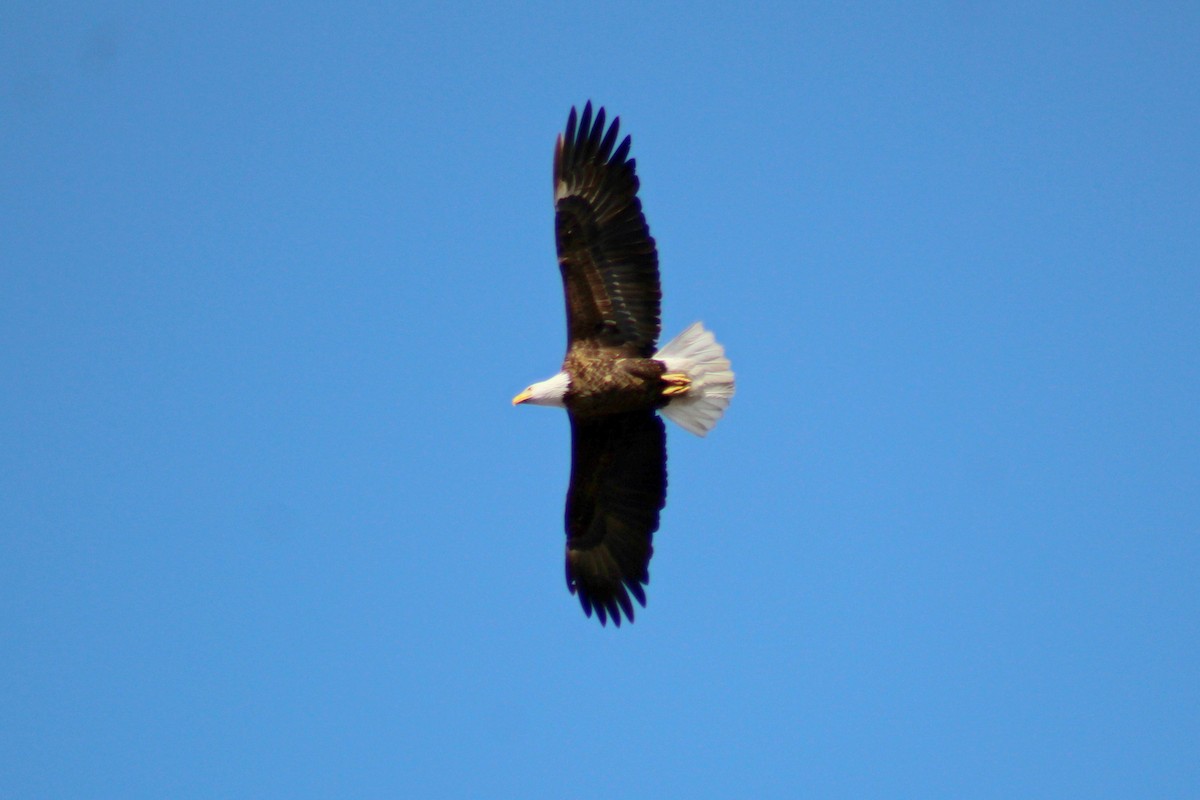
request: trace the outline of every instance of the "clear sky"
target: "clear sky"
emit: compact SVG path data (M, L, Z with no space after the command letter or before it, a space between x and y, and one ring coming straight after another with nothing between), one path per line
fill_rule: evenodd
M0 9L0 796L15 798L612 797L1197 798L1200 788L1200 10L1195 3L806 4L569 3L181 4L15 2ZM552 234L550 155L571 105L603 103L633 137L648 221L660 247L667 336L701 318L727 347L740 381L733 407L707 440L670 429L670 486L644 611L620 631L586 619L563 583L562 503L570 464L563 412L509 406L516 391L558 370L566 333Z

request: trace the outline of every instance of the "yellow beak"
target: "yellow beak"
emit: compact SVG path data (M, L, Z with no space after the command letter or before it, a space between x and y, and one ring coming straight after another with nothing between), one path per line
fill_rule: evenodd
M514 406L528 401L532 397L532 393L528 388L517 395L512 399L512 403Z

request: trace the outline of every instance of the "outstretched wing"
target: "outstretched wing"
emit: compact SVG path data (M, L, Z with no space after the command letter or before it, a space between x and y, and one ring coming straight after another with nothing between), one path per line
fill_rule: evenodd
M664 505L667 487L665 430L663 421L652 411L638 411L581 420L571 413L573 455L571 477L566 506L566 578L569 590L577 595L588 617L594 609L603 625L610 616L619 627L623 615L632 622L635 611L629 595L645 606L644 584L649 582L648 565L653 552L652 538L659 525L659 514Z
M631 142L628 136L614 150L619 128L619 117L605 131L605 111L601 107L593 120L590 100L578 120L572 107L565 134L557 139L554 164L557 251L566 297L569 350L583 339L608 347L625 346L634 355L650 357L660 332L660 285L656 247L645 220L637 194L639 186L634 159L627 158Z

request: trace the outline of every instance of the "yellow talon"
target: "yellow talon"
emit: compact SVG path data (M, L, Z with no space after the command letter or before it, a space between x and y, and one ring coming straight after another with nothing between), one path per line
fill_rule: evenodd
M662 383L666 384L662 391L663 397L670 397L685 394L689 391L691 383L690 377L685 373L666 373L661 376Z

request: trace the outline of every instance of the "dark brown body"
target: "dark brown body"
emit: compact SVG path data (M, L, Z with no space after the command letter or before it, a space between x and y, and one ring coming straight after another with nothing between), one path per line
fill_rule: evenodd
M652 359L624 355L614 349L591 346L585 344L573 348L564 361L563 370L572 378L564 399L565 406L579 417L596 417L632 411L647 411L662 407L669 398L664 397L662 376L666 369L663 363Z

